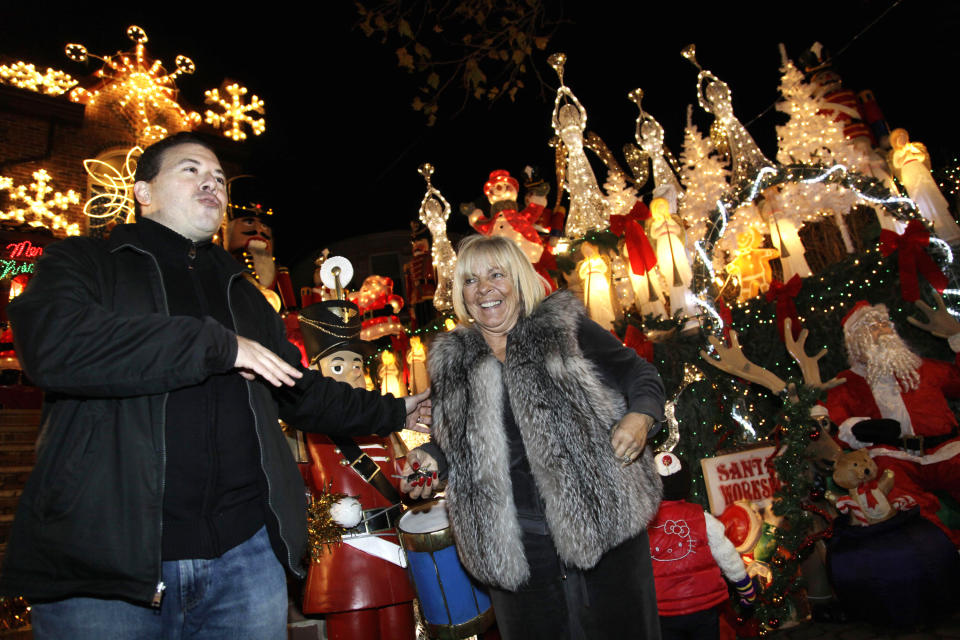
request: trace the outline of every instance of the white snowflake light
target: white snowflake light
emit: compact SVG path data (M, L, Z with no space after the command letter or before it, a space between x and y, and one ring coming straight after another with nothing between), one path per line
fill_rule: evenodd
M12 178L0 176L0 190L8 190L10 199L15 202L22 202L25 206L12 208L6 211L0 211L0 220L10 221L16 224L26 224L36 227L44 227L61 235L80 235L79 224L69 222L66 218L53 210L65 211L72 204L79 204L79 195L71 189L65 193L57 192L49 185L51 177L46 170L42 169L32 173L35 181L28 186L22 184L14 188Z
M264 101L252 94L248 103L241 101L248 92L248 89L236 83L224 87L225 95L221 95L218 89L212 89L205 92L205 102L219 107L223 112L219 113L212 110L207 110L204 115L205 122L223 130L225 136L237 141L244 140L247 136L241 125L247 124L254 135L261 135L265 129L265 119L256 117L250 114L265 114Z
M64 94L77 84L77 80L64 72L48 68L44 73L40 73L33 64L22 62L17 62L10 65L0 65L0 83L52 96L58 96Z

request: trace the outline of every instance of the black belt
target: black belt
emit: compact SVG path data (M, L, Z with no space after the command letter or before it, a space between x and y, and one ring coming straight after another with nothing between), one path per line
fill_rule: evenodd
M361 522L356 526L350 529L345 530L343 535L369 534L373 534L396 529L398 519L393 513L394 507L364 510Z
M921 435L913 436L907 436L900 438L899 446L904 450L908 452L917 452L922 453L941 444L956 438L958 433L956 428L949 433L941 435L931 436L925 436Z
M393 504L401 503L402 498L387 478L381 473L381 469L351 438L337 435L327 435L340 451L344 458L354 470L358 474Z

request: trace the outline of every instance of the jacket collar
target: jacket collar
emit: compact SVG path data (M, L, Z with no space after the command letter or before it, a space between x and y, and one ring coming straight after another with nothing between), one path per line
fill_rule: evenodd
M242 265L228 253L219 246L209 241L198 243L194 243L160 224L148 219L144 219L136 223L119 225L113 229L107 243L108 252L114 253L125 248L131 248L139 252L146 253L158 258L156 254L156 242L147 236L154 233L161 238L160 242L174 245L182 240L184 250L188 250L190 246L194 245L198 248L206 248L221 267L230 275L244 271Z

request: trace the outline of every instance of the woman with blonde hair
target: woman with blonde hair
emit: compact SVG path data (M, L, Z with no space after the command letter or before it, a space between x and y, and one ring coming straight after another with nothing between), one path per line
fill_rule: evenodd
M656 512L663 492L645 440L663 419L664 391L656 370L585 315L581 302L565 290L545 296L545 287L524 255L511 240L501 237L470 236L461 243L453 284L454 308L462 324L455 330L436 338L429 359L433 404L433 441L409 453L404 474L427 469L446 479L447 507L460 558L471 575L488 585L502 638L559 639L660 638L646 525ZM401 487L414 498L431 496L439 483L418 481Z

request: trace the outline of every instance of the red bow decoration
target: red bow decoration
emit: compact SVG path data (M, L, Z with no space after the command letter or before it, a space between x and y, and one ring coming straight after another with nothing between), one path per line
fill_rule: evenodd
M624 342L625 346L631 348L642 358L652 363L654 358L654 344L645 335L641 330L632 324L628 324L626 330Z
M722 331L727 345L730 345L730 333L732 322L732 313L722 296L717 301L715 308L723 323L723 327Z
M649 209L641 200L637 200L628 214L611 216L610 231L616 235L624 237L631 269L636 275L644 275L657 264L657 257L640 222L652 217Z
M787 318L791 319L791 330L794 340L798 337L800 330L800 324L794 299L799 292L802 284L799 275L795 275L785 284L777 280L772 281L770 288L766 294L766 300L775 302L775 309L780 339L784 342L784 325Z
M867 506L867 508L872 509L877 506L878 502L873 493L874 490L878 489L878 480L874 478L874 480L863 483L857 487L857 493L865 497Z
M929 233L919 220L911 220L903 234L899 235L889 230L882 230L879 247L885 257L898 250L898 263L900 275L902 298L908 302L914 302L920 297L918 271L941 294L948 284L946 276L941 272L925 249L929 242Z
M643 221L651 218L651 213L649 209L639 198L628 213L624 215L614 215L610 216L610 231L616 235L622 237L625 231L627 221Z
M638 275L644 275L657 264L657 257L642 226L635 219L626 223L625 243L628 251L631 270Z

